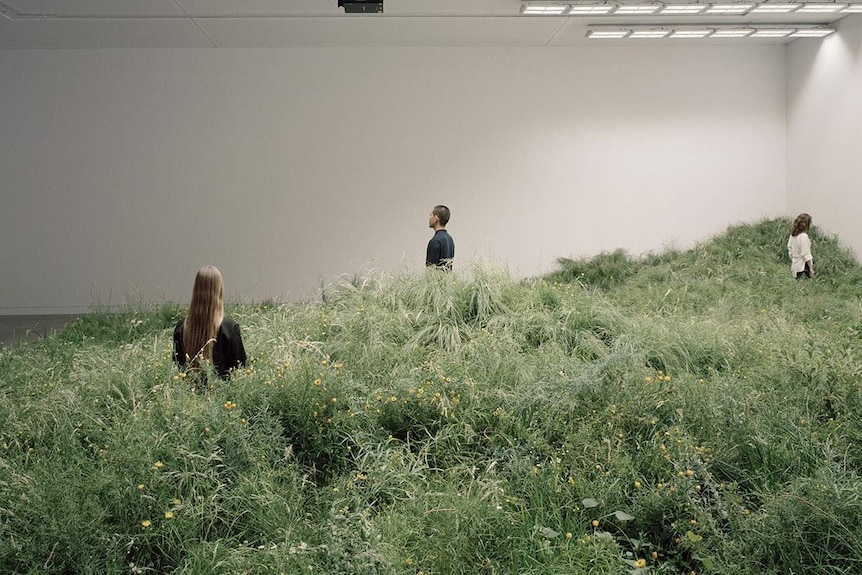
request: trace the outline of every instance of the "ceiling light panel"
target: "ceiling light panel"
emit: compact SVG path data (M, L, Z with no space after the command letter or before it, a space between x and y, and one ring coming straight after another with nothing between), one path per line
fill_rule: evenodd
M800 8L801 5L797 4L774 4L764 3L756 6L749 12L753 14L765 14L788 13L793 12Z
M792 29L758 29L750 36L753 38L782 38L788 36L795 31Z
M569 6L560 4L526 4L522 6L521 13L525 15L561 15L565 13L569 10Z
M712 29L698 29L696 30L676 30L668 37L677 39L694 38L704 38L708 36L712 33Z
M570 15L600 15L607 14L613 10L615 6L608 4L600 4L598 5L572 5L568 13Z
M745 14L753 8L754 4L716 4L709 7L704 13L711 15L741 15Z
M656 4L643 4L639 5L619 5L614 13L616 15L636 15L653 14L663 7L662 5Z
M819 14L839 12L846 7L846 4L819 3L817 4L804 4L796 13L815 13Z
M630 39L655 39L664 38L670 34L670 30L633 30L628 37Z
M836 31L833 29L799 29L789 35L790 37L801 38L821 38L830 35Z
M752 34L753 29L716 29L710 37L711 38L722 38L726 39L739 38L744 38Z
M676 4L677 5L671 4L672 5L667 5L661 10L660 14L675 15L692 15L701 13L709 7L705 4L686 4L682 5Z
M629 34L629 30L623 30L601 31L592 30L588 32L588 38L595 39L620 39L625 38Z

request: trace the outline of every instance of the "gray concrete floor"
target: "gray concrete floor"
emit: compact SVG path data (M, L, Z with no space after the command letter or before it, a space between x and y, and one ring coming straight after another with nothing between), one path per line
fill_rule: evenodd
M20 343L37 341L64 327L81 315L58 315L0 315L0 346L10 347Z

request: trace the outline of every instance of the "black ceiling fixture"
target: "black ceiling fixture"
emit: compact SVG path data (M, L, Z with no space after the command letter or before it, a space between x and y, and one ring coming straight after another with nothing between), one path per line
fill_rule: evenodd
M343 8L346 14L366 14L383 13L383 0L338 0L338 7Z

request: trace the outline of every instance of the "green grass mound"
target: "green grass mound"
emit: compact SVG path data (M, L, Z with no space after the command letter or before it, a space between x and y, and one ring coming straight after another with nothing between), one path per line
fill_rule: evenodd
M450 275L437 272L334 284L322 290L319 300L296 305L266 304L228 309L241 324L251 366L205 392L196 391L170 360L171 328L182 307L91 314L39 343L0 351L0 573L122 573L567 574L571 573L702 574L862 573L862 410L861 269L834 238L811 232L817 275L812 281L793 281L784 249L789 221L773 220L737 227L691 250L633 258L620 251L582 262L567 260L548 278L519 282L489 265Z

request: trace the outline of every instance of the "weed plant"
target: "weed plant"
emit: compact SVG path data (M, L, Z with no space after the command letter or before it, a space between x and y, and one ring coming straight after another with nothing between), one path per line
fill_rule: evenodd
M861 390L862 270L834 238L812 230L817 276L810 281L791 280L784 247L789 221L770 220L736 227L692 249L633 258L620 251L583 261L561 260L561 269L548 277L519 282L489 264L458 272L378 277L324 286L315 302L235 306L227 311L240 322L251 364L203 392L170 361L171 327L184 311L178 306L89 314L64 330L37 343L0 351L0 573L250 573L405 574L826 574L862 572Z

